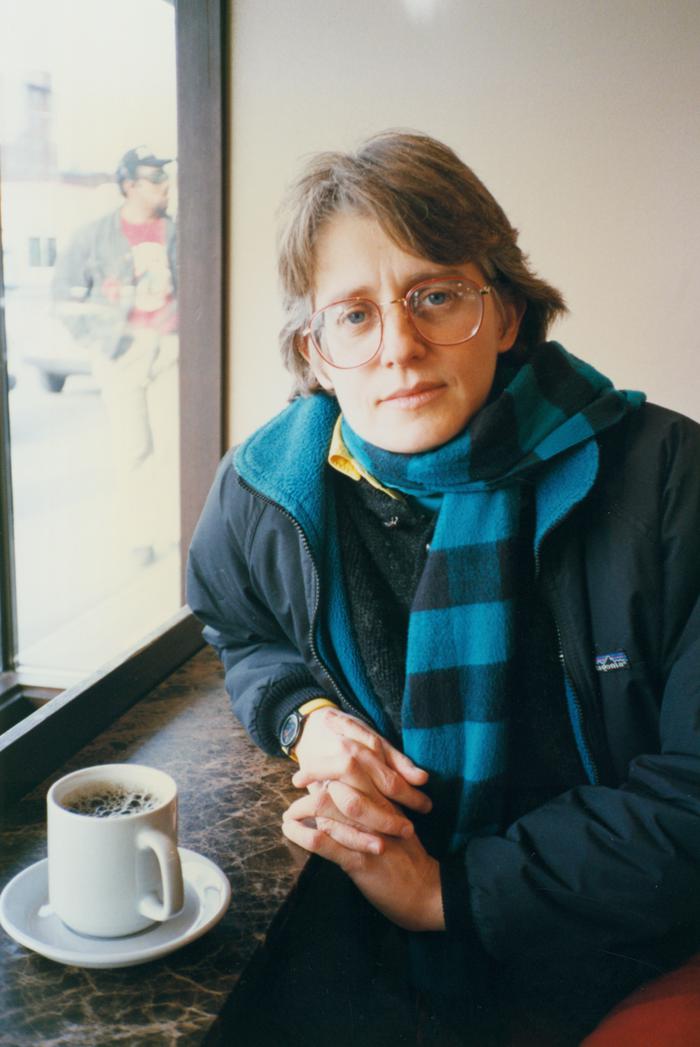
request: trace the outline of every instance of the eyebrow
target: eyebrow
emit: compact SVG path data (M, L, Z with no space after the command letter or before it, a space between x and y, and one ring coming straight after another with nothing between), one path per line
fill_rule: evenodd
M455 266L449 266L439 267L439 263L435 263L431 268L411 274L405 281L405 289L404 294L417 284L427 280L439 278L455 278L470 279ZM362 284L342 289L328 298L327 304L338 302L350 299L367 299L374 300L374 293L368 285Z

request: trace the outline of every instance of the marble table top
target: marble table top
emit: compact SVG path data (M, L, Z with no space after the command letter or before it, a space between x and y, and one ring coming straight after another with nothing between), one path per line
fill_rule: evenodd
M0 1044L15 1047L42 1044L99 1047L121 1043L134 1047L183 1047L200 1044L296 880L305 860L302 852L286 842L280 830L281 814L294 796L289 762L266 756L251 743L231 713L219 663L211 651L203 649L44 782L15 805L0 824L0 890L17 872L46 856L45 793L55 779L79 767L110 762L135 762L162 768L176 778L180 796L180 845L211 858L231 879L232 903L220 923L198 940L156 962L118 970L89 970L57 964L20 946L0 930Z

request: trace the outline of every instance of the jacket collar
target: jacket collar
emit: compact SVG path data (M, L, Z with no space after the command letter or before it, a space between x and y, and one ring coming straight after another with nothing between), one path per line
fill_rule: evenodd
M322 548L325 516L324 468L335 422L339 414L339 407L335 398L322 393L298 398L245 441L234 454L234 463L241 479L267 499L279 505L299 522L311 543L318 549Z

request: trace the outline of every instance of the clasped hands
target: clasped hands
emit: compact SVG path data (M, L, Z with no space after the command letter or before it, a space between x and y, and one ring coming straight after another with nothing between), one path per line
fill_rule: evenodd
M427 814L433 805L420 788L428 780L428 774L357 718L327 706L310 713L295 751L300 767L291 780L296 787L308 789L307 794L293 802L282 817L285 836L305 849L339 865L374 907L399 926L409 930L444 930L439 863L426 852L403 808Z

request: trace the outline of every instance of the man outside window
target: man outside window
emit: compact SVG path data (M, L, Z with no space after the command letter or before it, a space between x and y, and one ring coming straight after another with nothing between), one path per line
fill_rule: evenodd
M52 290L57 312L76 340L89 347L93 373L100 387L109 420L113 457L118 476L119 531L126 535L134 566L148 566L179 537L171 532L177 520L177 436L178 356L176 280L176 236L174 220L167 214L169 182L166 166L172 162L143 145L126 151L114 176L124 200L120 208L84 226L58 258Z

